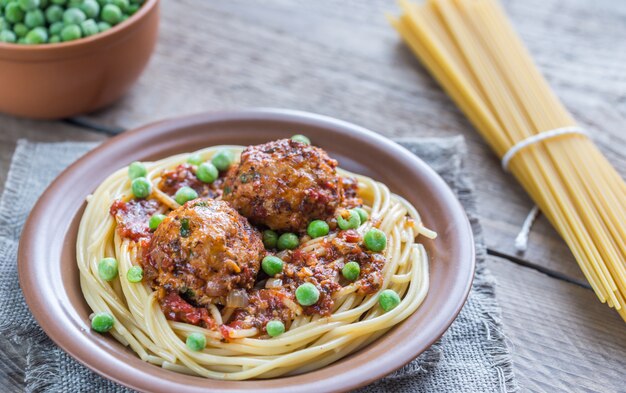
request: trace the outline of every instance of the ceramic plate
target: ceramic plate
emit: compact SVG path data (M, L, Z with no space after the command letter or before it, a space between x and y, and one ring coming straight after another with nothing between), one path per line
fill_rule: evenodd
M101 375L124 385L141 391L162 392L250 391L274 393L344 391L368 384L399 368L423 352L443 334L458 314L467 297L473 277L475 264L471 229L463 209L453 193L440 177L423 162L405 149L382 136L350 123L314 114L286 110L260 109L234 112L209 113L159 122L117 136L87 154L63 172L44 193L29 216L21 237L18 260L20 283L30 310L51 339L74 358ZM338 160L341 167L386 183L392 191L404 197L418 209L426 226L439 234L435 241L420 238L430 256L430 289L421 307L410 317L363 350L319 370L300 375L273 379L235 382L213 380L176 373L142 361L131 351L111 337L91 332L88 316L91 312L82 296L75 256L75 246L78 224L85 205L83 200L112 172L136 160L153 160L214 145L228 144L251 145L287 137L297 133L304 134Z

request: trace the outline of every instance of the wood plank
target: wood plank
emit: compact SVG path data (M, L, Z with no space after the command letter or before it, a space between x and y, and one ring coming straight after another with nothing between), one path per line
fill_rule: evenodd
M469 168L476 180L479 207L488 246L514 255L514 238L532 204L521 188L500 170L498 162L469 124L403 45L384 19L384 13L396 10L395 5L386 0L363 2L331 0L320 2L296 2L280 1L251 3L241 0L225 2L184 0L162 3L164 9L161 37L154 58L139 82L125 98L109 109L92 115L92 119L111 124L133 127L162 118L209 110L262 106L295 108L326 114L357 123L388 136L441 136L463 134L469 143ZM505 1L506 7L547 78L584 126L588 127L609 158L622 173L626 174L626 136L621 132L626 115L626 81L623 77L623 65L626 60L626 2L573 0L529 0L522 2ZM583 276L566 246L546 220L540 218L530 238L530 247L524 258L581 280Z
M0 195L4 191L5 183L11 161L16 144L19 139L27 139L33 141L43 141L50 142L55 141L74 140L95 141L105 139L103 135L59 122L49 122L20 119L0 114ZM26 362L24 344L4 342L0 359L0 379L3 383L2 392L20 392L24 390L24 369Z
M27 139L31 141L42 141L46 142L72 140L95 141L105 139L103 135L59 122L48 122L20 119L0 114L0 195L4 190L10 164L16 144L19 139ZM0 359L0 378L3 382L2 392L20 392L24 390L24 369L26 362L24 344L4 342Z
M2 355L0 358L0 381L2 381L2 392L9 393L24 392L24 373L27 363L27 345L23 342L16 342L0 338L0 352Z
M60 122L37 121L25 119L20 119L5 115L0 114L0 195L3 191L10 164L16 144L19 139L27 139L31 141L39 141L46 142L70 140L79 141L96 141L105 139L104 135L96 133Z
M286 107L318 112L358 123L388 136L467 136L469 150L468 165L475 178L480 213L489 247L514 254L513 240L531 204L521 188L499 170L498 162L464 118L400 42L383 18L383 12L395 10L393 2L378 0L367 2L328 0L323 2L289 1L256 2L184 0L164 3L161 38L154 59L136 87L115 106L90 116L92 120L132 127L162 118L207 110L262 106ZM503 310L505 329L515 347L516 373L525 390L541 392L566 391L625 391L620 384L626 351L623 324L614 311L599 303L591 292L493 257L489 263L498 281L498 297ZM626 119L626 80L623 76L626 47L626 2L573 0L531 0L523 1L505 1L514 23L549 80L580 122L591 130L594 138L622 174L626 174L626 135L622 132ZM17 138L36 140L99 140L105 137L64 124L23 120L0 115L0 193ZM546 221L540 218L530 238L530 248L525 258L579 279L583 277L566 247ZM15 373L10 377L18 381L21 374Z
M599 303L591 290L551 278L545 275L498 258L489 257L488 265L497 281L496 294L502 308L504 331L513 347L515 372L522 391L543 392L596 392L601 393L624 392L624 362L626 358L626 330L623 322L616 312Z

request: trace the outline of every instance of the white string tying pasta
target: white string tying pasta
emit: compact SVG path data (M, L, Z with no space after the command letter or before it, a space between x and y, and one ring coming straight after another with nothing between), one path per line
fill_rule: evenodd
M509 164L513 157L522 150L536 143L558 137L568 135L579 135L588 136L585 130L577 126L569 126L550 130L536 134L521 140L513 145L504 155L501 161L501 165L504 171L508 172ZM515 248L520 252L525 252L527 249L529 234L533 224L539 213L539 208L535 204L524 221L522 227L515 240Z
M561 136L574 134L588 136L585 130L577 126L569 126L567 127L563 127L542 132L521 140L513 145L505 154L502 158L501 165L504 171L508 172L508 167L511 160L518 152L536 143Z
M515 247L517 251L522 252L526 252L529 238L529 234L533 224L537 217L539 213L539 209L537 205L534 205L524 221L522 228L518 234L515 239Z

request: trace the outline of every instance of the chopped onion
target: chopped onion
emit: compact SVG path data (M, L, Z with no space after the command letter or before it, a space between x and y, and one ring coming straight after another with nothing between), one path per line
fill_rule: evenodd
M265 287L269 289L282 287L283 281L282 283L282 279L278 278L272 278L267 280Z
M226 301L226 307L238 308L247 306L249 302L248 294L243 290L233 290L229 292Z

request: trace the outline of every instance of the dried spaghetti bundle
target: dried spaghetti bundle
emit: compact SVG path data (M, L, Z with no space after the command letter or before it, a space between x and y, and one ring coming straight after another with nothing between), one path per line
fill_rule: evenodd
M390 21L411 49L443 87L500 157L506 156L504 164L518 180L565 240L599 299L615 309L626 319L626 184L589 138L582 133L562 133L550 131L577 126L575 121L553 92L539 71L496 0L430 0L420 5L401 0L403 15ZM508 154L513 148L516 154Z

